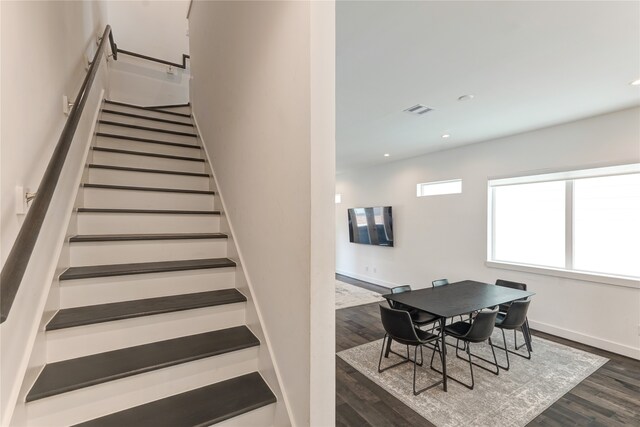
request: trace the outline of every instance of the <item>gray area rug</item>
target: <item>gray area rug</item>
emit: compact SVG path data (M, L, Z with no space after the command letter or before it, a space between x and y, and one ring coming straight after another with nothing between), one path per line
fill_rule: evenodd
M546 340L534 336L532 360L527 360L510 354L511 367L509 371L501 370L497 376L474 366L475 387L472 391L449 379L448 392L444 392L441 385L417 396L413 396L412 387L413 363L406 363L379 374L377 369L382 340L373 342L339 352L338 356L438 427L455 426L524 426L579 383L608 361L608 359ZM455 357L455 348L448 346L447 362L448 374L470 384L469 363ZM422 368L418 368L417 384L418 389L441 379L441 375L427 367L432 351L425 347L424 354L427 363ZM491 359L491 350L487 343L471 345L472 353ZM391 354L389 359L383 359L383 367L399 361L399 357ZM502 335L497 329L493 335L494 344L502 345ZM505 365L505 353L495 349L500 364ZM406 355L406 348L394 343L394 350ZM513 332L507 335L508 344L513 348ZM433 365L440 370L441 365L436 354ZM522 337L519 333L518 341L522 344ZM461 356L467 355L460 351Z
M377 302L384 301L381 294L336 280L335 308L338 309Z

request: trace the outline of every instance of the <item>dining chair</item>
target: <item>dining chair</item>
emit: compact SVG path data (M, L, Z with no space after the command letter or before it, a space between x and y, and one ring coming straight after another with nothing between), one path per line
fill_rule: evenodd
M424 326L440 319L438 317L431 314L414 308L401 303L388 300L390 307L396 309L401 310L408 311L414 324L418 326ZM391 289L391 294L398 294L411 291L412 289L410 285L404 285L400 286L397 286Z
M383 326L385 330L379 362L378 369L379 373L408 362L413 362L414 367L413 372L413 394L417 395L431 388L443 383L443 379L423 388L416 390L416 374L418 366L423 366L424 358L422 348L426 346L433 349L433 353L438 352L441 359L441 363L443 363L443 357L440 347L440 336L420 329L415 327L411 317L407 311L390 308L380 305L380 313ZM407 356L401 361L392 365L382 368L382 361L386 346L384 342L391 339L407 346ZM410 345L414 347L414 358L411 360L408 349ZM418 348L420 348L420 363L417 362L417 358ZM433 354L430 360L433 360Z
M504 330L514 330L514 336L518 328L522 331L525 341L527 340L527 335L525 332L524 327L531 299L529 298L512 302L509 307L506 313L498 313L495 323L495 327L499 328L502 332L504 348L494 344L494 347L505 351L506 359L506 366L499 365L500 369L509 370L510 365L509 358L509 353L531 360L531 353L528 346L524 346L527 348L527 355L522 354L508 349Z
M496 286L499 286L526 291L528 286L524 283L498 279L495 283ZM532 344L532 337L529 326L528 319L529 318L525 319L524 330L523 334L525 338L525 344L529 352L533 351ZM509 305L512 303L500 304L500 312L505 313L508 311ZM518 346L516 340L515 345L516 350L518 350L523 346ZM518 339L517 338L515 330L514 331L514 340Z
M422 327L426 325L433 324L429 330L431 333L435 329L436 323L439 319L439 318L431 314L414 308L401 303L390 300L386 300L391 308L408 312L414 325L418 327ZM410 285L400 285L402 286L397 286L391 289L391 294L398 294L411 291L412 290ZM385 353L385 357L388 357L389 353L392 353L402 357L401 355L391 349L391 339L388 339L387 348ZM407 347L407 353L409 350L408 345Z
M456 345L456 357L466 360L459 355L459 350L463 350L467 353L467 358L470 368L471 384L469 385L449 375L448 378L472 390L475 384L473 369L474 365L485 370L497 375L499 374L499 367L491 339L492 334L498 312L498 306L492 308L479 311L471 322L462 321L454 323L445 327L445 334L461 341L465 342L465 347L460 349ZM487 340L493 353L494 362L489 361L471 353L471 343L481 343ZM495 371L472 361L472 356L488 362L495 366ZM433 366L433 354L430 363L431 368L437 371Z
M450 284L449 283L448 279L440 279L432 281L432 287L437 287L442 286Z

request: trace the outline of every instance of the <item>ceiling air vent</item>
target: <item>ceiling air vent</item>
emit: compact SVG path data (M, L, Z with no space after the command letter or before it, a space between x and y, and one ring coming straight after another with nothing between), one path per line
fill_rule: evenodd
M421 104L417 104L413 106L402 111L404 111L404 112L416 115L423 115L433 110L434 109Z

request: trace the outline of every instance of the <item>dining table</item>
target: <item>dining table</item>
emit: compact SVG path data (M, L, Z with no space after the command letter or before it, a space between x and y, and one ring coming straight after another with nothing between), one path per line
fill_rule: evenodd
M443 363L442 371L443 379L443 390L447 392L447 380L445 338L445 329L446 319L475 312L487 308L508 303L535 295L533 292L499 286L472 280L465 280L442 286L419 289L401 293L382 295L389 301L397 302L418 310L424 311L438 317L440 325L439 332L441 334ZM384 356L388 356L391 340L388 340L388 346Z

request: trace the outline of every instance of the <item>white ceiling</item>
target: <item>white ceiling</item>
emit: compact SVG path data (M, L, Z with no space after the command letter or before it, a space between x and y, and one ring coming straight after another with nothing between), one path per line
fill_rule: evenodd
M357 167L368 166L504 136L617 110L640 104L640 86L629 86L630 82L640 78L640 2L588 1L546 2L449 2L339 1L337 5L337 71L336 80L337 124L337 172ZM425 104L435 110L423 116L414 116L401 111L418 103ZM456 98L466 94L476 95L472 101L460 102ZM443 133L451 133L451 139L441 139Z

